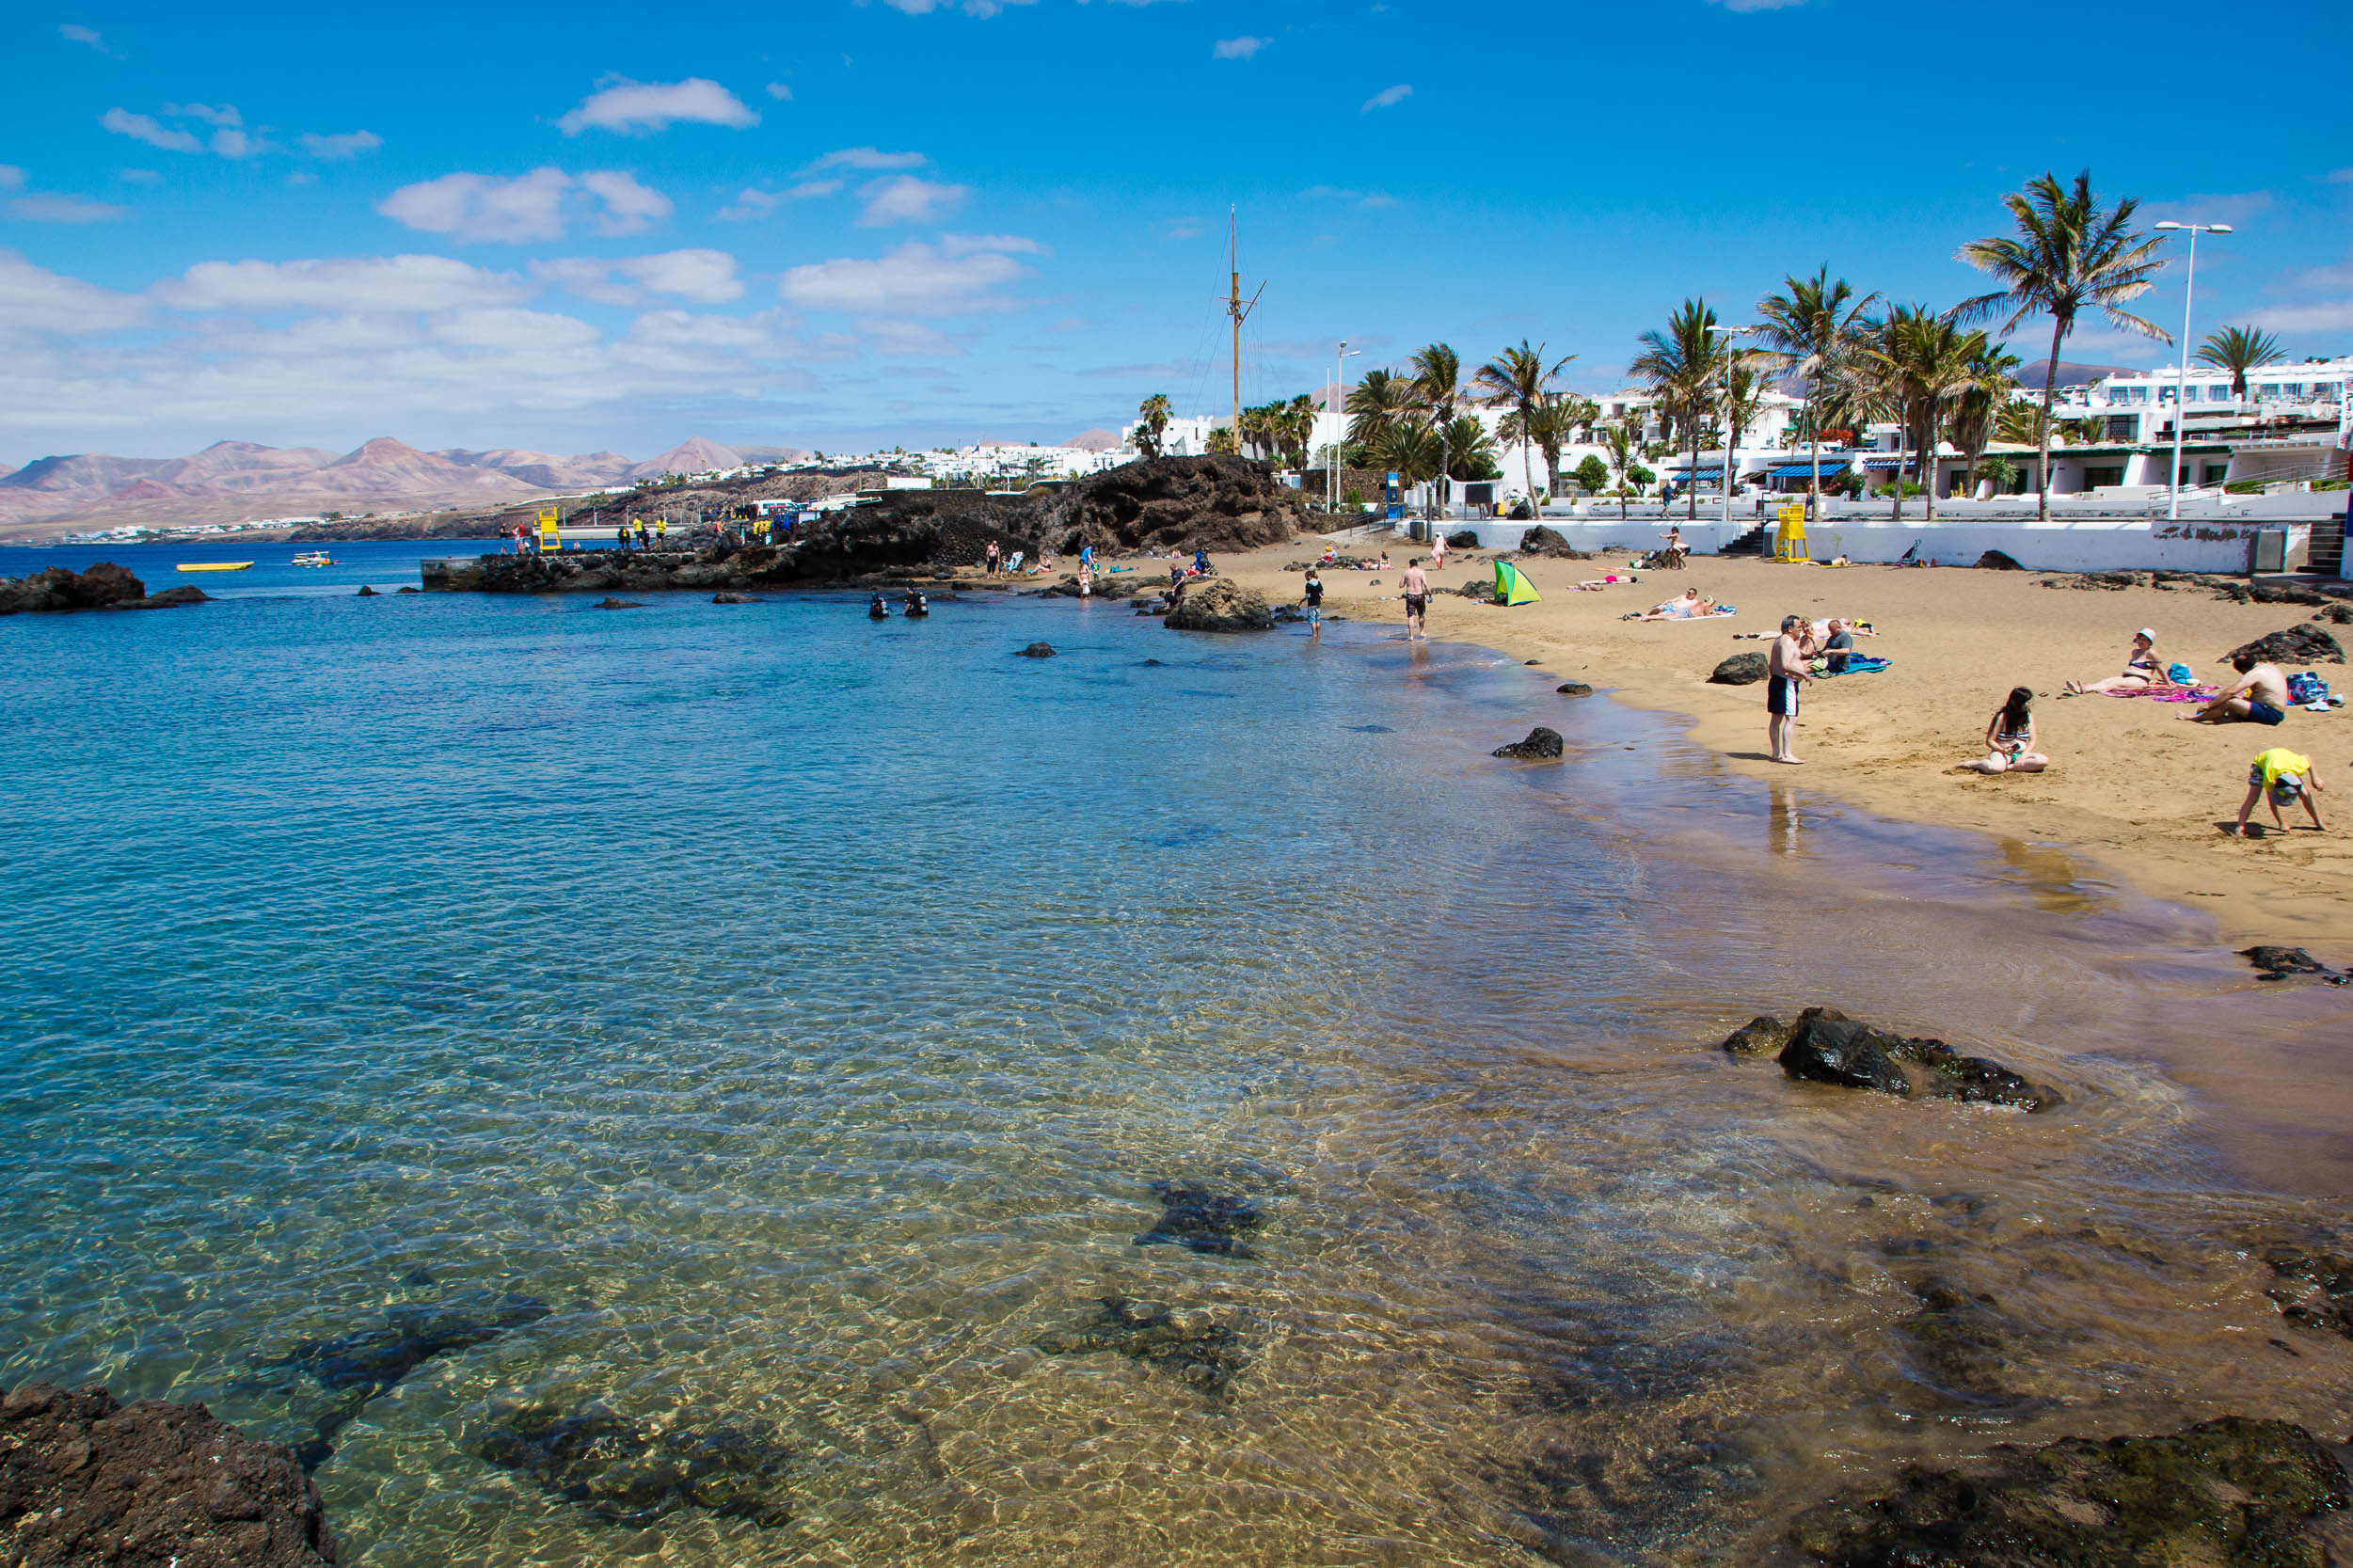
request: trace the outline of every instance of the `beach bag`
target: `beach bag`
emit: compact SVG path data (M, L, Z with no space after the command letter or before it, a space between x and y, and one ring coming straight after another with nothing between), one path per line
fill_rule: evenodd
M2166 673L2167 678L2172 684L2186 686L2194 684L2194 673L2188 665L2178 661L2169 665Z
M2289 675L2287 681L2287 693L2291 703L2299 705L2315 702L2326 702L2329 694L2327 683L2314 672L2309 671Z

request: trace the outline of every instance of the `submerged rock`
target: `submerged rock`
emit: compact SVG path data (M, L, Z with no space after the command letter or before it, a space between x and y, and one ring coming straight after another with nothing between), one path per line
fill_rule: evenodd
M729 605L745 604L760 602L754 595L735 591L722 591L714 595L710 602L716 605Z
M2273 1270L2276 1283L2266 1291L2285 1319L2300 1326L2353 1338L2353 1259L2325 1251L2308 1251L2289 1244L2266 1247L2260 1256Z
M2065 1102L2058 1090L2031 1083L1995 1060L1961 1054L1941 1039L1900 1036L1851 1019L1834 1009L1813 1006L1789 1026L1771 1017L1757 1017L1724 1042L1724 1048L1737 1054L1764 1053L1779 1038L1778 1062L1791 1078L1916 1098L1940 1098L2042 1111Z
M1898 1324L1925 1370L1939 1386L1971 1395L2003 1397L2010 1392L2001 1374L2008 1364L2007 1349L2011 1338L1999 1316L1998 1305L1991 1295L1971 1295L1932 1277L1915 1290L1922 1307Z
M2234 1568L2320 1568L2330 1560L2316 1528L2323 1514L2345 1505L2346 1478L2343 1467L2309 1432L2285 1422L2226 1416L2172 1435L2116 1437L2104 1442L2070 1437L2032 1450L2001 1444L1981 1458L1948 1468L1906 1465L1890 1494L1836 1498L1802 1513L1789 1533L1793 1545L1818 1562L1849 1568L2148 1568L2152 1565L2230 1565Z
M2266 980L2277 980L2294 974L2332 975L2333 972L2301 948L2268 944L2261 944L2238 951L2264 974L2260 977Z
M639 1528L692 1507L768 1528L783 1524L792 1517L786 1484L793 1453L770 1432L744 1425L653 1433L594 1402L569 1412L528 1404L502 1411L468 1444L470 1451L492 1465L527 1476L546 1491L565 1501L581 1504L596 1518L611 1524Z
M1021 657L1042 659L1057 657L1057 650L1049 643L1038 641L1016 652L1016 657Z
M1217 1193L1199 1185L1161 1181L1153 1183L1151 1190L1161 1199L1165 1212L1152 1229L1133 1238L1133 1245L1176 1244L1197 1253L1251 1257L1251 1252L1236 1233L1259 1227L1263 1214L1248 1198Z
M1590 697L1595 689L1591 685L1580 682L1566 682L1555 689L1558 694L1576 698Z
M30 1383L0 1399L0 1557L13 1568L105 1563L134 1568L310 1568L337 1560L319 1492L287 1448L248 1438L200 1405L145 1401L124 1405L99 1386L75 1391Z
M2316 662L2345 662L2344 651L2335 638L2313 624L2304 623L2245 643L2223 656L2223 661L2233 664L2241 654L2255 659L2285 664L2307 664Z
M1523 740L1496 749L1491 754L1496 757L1527 760L1559 759L1564 753L1564 740L1559 732L1544 726L1535 726Z
M1176 1312L1157 1304L1107 1294L1095 1317L1077 1328L1046 1335L1035 1343L1048 1354L1062 1355L1109 1351L1156 1366L1205 1393L1220 1393L1248 1363L1239 1331L1200 1310Z
M1275 621L1264 595L1222 578L1191 581L1164 621L1170 629L1216 632L1236 632L1271 629Z
M1745 652L1725 658L1717 665L1708 678L1710 683L1729 685L1749 685L1767 678L1769 668L1766 655L1756 652Z
M615 596L609 595L590 608L608 610L644 607L641 602L628 601Z

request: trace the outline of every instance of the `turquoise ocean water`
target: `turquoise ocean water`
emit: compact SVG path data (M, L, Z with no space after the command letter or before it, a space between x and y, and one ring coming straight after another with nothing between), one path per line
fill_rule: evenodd
M2341 1408L2347 1358L2316 1342L2289 1372L2243 1234L2317 1214L2234 1162L2235 1127L2151 1050L2212 1029L2292 1061L2326 1028L2331 998L2253 993L2186 915L2125 896L2048 850L1894 828L1725 775L1661 720L1552 695L1553 680L1472 647L1407 650L1380 626L1233 640L1182 635L1103 603L965 601L875 626L839 594L723 608L687 594L616 612L567 599L379 596L447 546L343 546L332 575L258 566L195 610L3 620L0 945L0 1385L39 1377L204 1402L266 1436L325 1443L317 1472L349 1561L1295 1563L1769 1560L1788 1510L1913 1454L2246 1409L2320 1421ZM2071 1104L2047 1117L1855 1100L1708 1050L1735 1022L1815 1002L1962 1038L2062 1085ZM660 1458L717 1442L736 1490L615 1511L514 1463L513 1434L588 1414ZM1999 1349L1955 1360L1916 1329L1931 1275L2000 1301ZM1172 1182L1250 1205L1232 1252L1146 1243ZM1084 1347L1109 1294L1166 1305L1190 1349L1169 1358ZM1484 754L1541 721L1570 735L1564 765L1518 767ZM414 1357L338 1386L335 1368L408 1334ZM1787 913L1829 903L1850 918L1810 937Z

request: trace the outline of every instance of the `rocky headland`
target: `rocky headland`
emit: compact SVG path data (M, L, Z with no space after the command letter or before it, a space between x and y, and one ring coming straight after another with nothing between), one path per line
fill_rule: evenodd
M192 585L181 585L151 595L141 580L121 565L101 562L79 573L66 568L52 568L19 578L0 578L0 615L33 612L64 612L82 610L136 610L168 608L209 601L210 596Z

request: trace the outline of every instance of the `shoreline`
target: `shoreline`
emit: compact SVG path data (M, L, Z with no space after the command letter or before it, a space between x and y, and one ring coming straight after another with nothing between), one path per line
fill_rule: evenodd
M1959 828L2029 846L2056 845L2100 865L2127 886L2211 919L2219 944L2305 944L2332 965L2353 961L2353 821L2346 820L2353 784L2353 718L2295 712L2281 728L2183 723L2182 705L2102 696L2059 699L2064 680L2111 673L2137 627L2160 626L2159 652L2206 673L2227 648L2308 619L2300 607L2232 603L2195 591L2144 587L2086 592L2043 587L2044 574L1866 566L1834 569L1695 555L1685 571L1639 574L1640 581L1586 594L1572 585L1624 565L1615 551L1592 560L1517 559L1543 598L1507 610L1438 593L1427 621L1432 637L1486 646L1639 709L1681 716L1687 739L1736 773L1820 793L1895 820ZM1789 768L1765 759L1762 688L1712 686L1705 676L1722 657L1764 647L1737 634L1773 631L1783 612L1870 619L1883 634L1860 648L1894 660L1891 670L1806 687L1798 742L1808 766ZM2274 743L2310 753L2322 779L2326 835L2303 828L2252 841L2224 836L2218 825L2234 816L2249 756ZM1996 777L1956 772L1953 765L1982 751L1983 721L2011 683L2033 685L2047 772ZM1402 622L1394 572L1328 571L1326 606L1357 621ZM1219 572L1278 604L1296 601L1302 576L1281 567L1314 555L1305 544L1224 558ZM1619 621L1688 586L1741 607L1731 620L1684 624ZM1452 558L1433 585L1449 590L1491 570L1491 554ZM2318 666L2334 689L2353 680L2353 666ZM1403 570L1408 552L1391 547L1393 568Z

